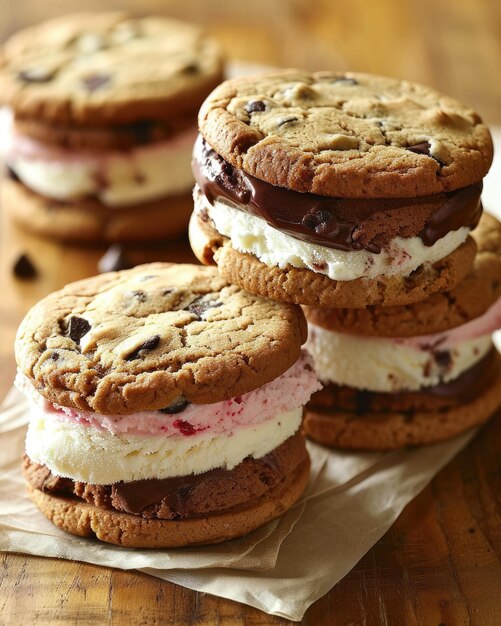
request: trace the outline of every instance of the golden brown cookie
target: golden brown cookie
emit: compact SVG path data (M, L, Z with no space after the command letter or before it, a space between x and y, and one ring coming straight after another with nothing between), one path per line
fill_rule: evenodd
M95 537L102 541L128 547L147 548L169 548L200 544L218 543L245 535L267 522L280 516L300 498L307 484L309 475L309 459L306 459L279 483L254 500L222 513L179 520L150 519L99 507L73 498L48 494L29 486L30 497L46 517L56 525L66 531L82 537Z
M206 99L199 116L199 128L209 144L230 164L263 181L300 192L347 198L413 197L439 193L465 187L481 180L488 170L492 159L492 141L488 130L476 113L465 105L430 88L406 81L361 73L309 72L298 70L281 70L263 75L238 78L224 82Z
M328 276L305 269L290 267L283 269L276 266L267 266L254 256L234 249L228 239L220 235L200 212L194 212L190 222L189 234L191 247L201 263L216 263L221 274L228 280L251 292L276 300L319 307L362 308L369 305L389 306L410 304L424 299L431 293L450 290L463 279L470 269L475 256L476 246L471 237L449 255L430 266L423 265L408 276L383 276L374 279L362 278L346 281L333 281Z
M0 69L0 90L3 103L9 105L19 118L41 119L50 123L66 123L96 126L128 124L143 120L168 120L200 103L208 92L221 81L222 73L221 55L217 45L195 26L163 17L134 18L122 12L84 13L55 18L23 30L11 37L4 46Z
M72 202L50 200L30 190L17 180L5 179L0 188L0 198L3 207L12 220L24 228L43 236L60 240L80 243L109 242L126 242L164 240L176 238L186 232L193 205L191 191L181 195L167 197L126 208L109 208L96 199L88 198Z
M32 308L20 326L16 342L16 354L19 367L46 399L62 405L109 414L130 414L137 411L161 409L182 396L191 403L214 403L251 391L278 377L298 360L306 334L305 319L299 307L281 304L246 293L220 276L215 268L157 263L102 275L73 283L45 298Z
M438 292L416 303L403 306L370 306L366 308L353 309L304 307L306 317L312 323L325 329L365 336L396 337L409 337L437 333L459 326L484 314L501 296L501 224L494 216L484 213L477 228L472 234L477 246L477 252L472 269L462 281L449 292Z
M197 111L204 98L222 80L223 64L219 46L196 26L163 17L132 17L123 12L89 13L56 18L20 31L6 41L0 61L0 100L9 107L13 120L5 132L5 163L13 179L5 182L2 194L9 213L18 224L42 235L66 241L144 241L173 238L186 233L188 199L193 183L190 167L191 150L196 130Z
M305 412L303 428L307 436L324 445L348 449L373 450L388 450L437 442L454 436L486 422L501 406L501 358L498 354L490 384L477 396L464 403L427 409L403 410L368 411L360 412L342 410L333 408L309 406ZM384 403L391 405L391 398Z

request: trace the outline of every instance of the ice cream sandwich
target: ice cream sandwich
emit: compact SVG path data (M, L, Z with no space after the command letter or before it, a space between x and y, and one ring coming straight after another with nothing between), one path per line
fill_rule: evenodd
M169 264L152 264L76 282L45 298L32 309L20 326L15 347L19 369L17 384L29 400L30 414L24 469L32 499L49 519L70 533L131 547L169 547L218 542L242 536L286 511L300 498L308 481L309 459L300 429L304 404L320 387L309 358L300 347L306 339L306 324L301 308L250 295L219 276L215 268Z

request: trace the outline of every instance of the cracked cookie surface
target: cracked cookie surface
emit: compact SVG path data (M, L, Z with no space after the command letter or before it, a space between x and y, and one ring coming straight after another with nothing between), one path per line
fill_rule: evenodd
M84 13L56 18L20 31L6 42L0 62L1 101L11 106L19 117L42 118L46 121L64 122L121 124L146 119L167 119L191 107L194 112L206 94L222 80L222 61L218 46L195 26L162 17L133 18L122 12Z
M422 85L379 76L356 73L319 72L311 73L299 70L284 70L260 76L242 77L224 82L207 98L199 113L199 129L213 149L233 165L266 182L297 191L341 197L412 197L451 191L480 181L487 172L492 161L492 141L488 130L476 113L458 101Z
M216 268L160 263L154 263L129 270L106 274L73 283L45 298L32 308L20 326L16 342L16 355L20 371L29 377L43 397L61 405L108 414L128 414L143 410L160 410L181 399L197 403L213 403L251 391L276 378L293 365L300 355L301 345L306 340L306 323L299 307L281 304L248 294L219 276Z

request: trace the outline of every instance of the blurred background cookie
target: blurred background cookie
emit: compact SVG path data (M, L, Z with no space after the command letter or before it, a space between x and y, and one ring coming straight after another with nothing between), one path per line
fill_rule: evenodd
M190 212L192 179L190 164L192 146L196 133L196 113L204 98L222 79L222 58L217 44L192 25L162 17L134 18L118 12L78 14L55 19L16 33L4 46L0 72L1 100L11 108L13 118L6 139L5 160L9 175L2 185L1 199L5 210L22 226L41 234L67 241L138 241L174 238L185 231Z

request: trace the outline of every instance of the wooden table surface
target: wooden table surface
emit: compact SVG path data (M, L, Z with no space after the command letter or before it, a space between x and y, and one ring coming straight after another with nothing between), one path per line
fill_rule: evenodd
M163 1L157 0L110 2L87 0L84 8L129 7L144 13L161 11L203 23L221 42L231 58L262 63L312 68L346 68L390 74L428 83L470 103L491 123L501 122L501 83L498 72L501 57L501 11L497 0L419 0L342 1L328 0L257 0L249 2L186 0ZM501 419L492 421L458 457L452 461L404 511L394 526L341 582L307 612L303 623L314 626L360 624L453 625L460 624L497 625L501 624ZM0 624L86 624L261 625L290 623L237 603L197 593L143 574L57 560L4 554L0 574ZM95 273L102 249L61 246L17 231L0 218L0 398L9 389L15 371L12 344L17 325L29 306L42 296L70 281ZM21 26L58 13L77 10L71 0L44 3L33 0L17 0L0 6L0 37ZM133 249L130 253L135 262L154 260L190 260L190 251L181 243L164 248ZM12 278L11 264L20 251L29 251L40 272L35 281L23 282Z

